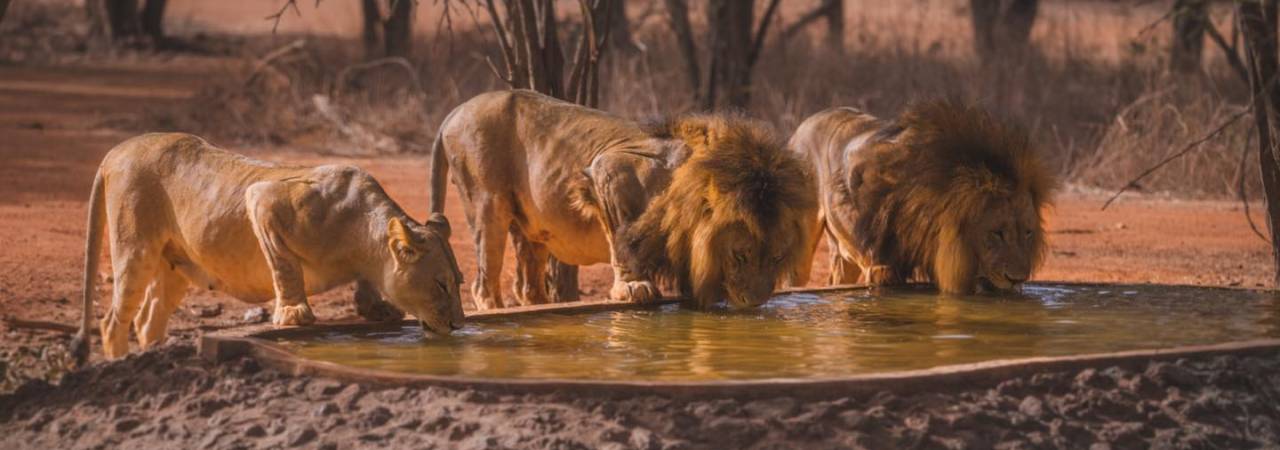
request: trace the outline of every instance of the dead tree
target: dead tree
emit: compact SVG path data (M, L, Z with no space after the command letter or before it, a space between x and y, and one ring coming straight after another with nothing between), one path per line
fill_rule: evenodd
M504 68L500 69L490 60L491 69L512 88L528 89L590 107L598 107L600 89L599 62L608 41L611 27L609 9L617 0L579 0L583 24L571 64L566 75L566 62L553 0L502 0L500 9L493 0L486 0L484 5L497 38L502 57ZM560 263L553 256L548 263L547 289L551 299L561 302L579 299L577 266ZM517 254L529 245L521 233L513 229L511 235Z
M809 25L821 19L826 22L827 28L826 43L827 47L838 52L843 52L844 44L845 23L844 18L845 9L844 0L821 0L818 6L804 15L794 23L786 28L782 34L783 40L789 40Z
M1277 39L1277 0L1238 0L1236 4L1239 23L1244 39L1247 58L1248 80L1252 95L1252 107L1254 114L1259 146L1258 151L1268 219L1268 229L1271 239L1275 272L1273 283L1280 286L1280 239L1275 238L1280 235L1280 144L1277 140L1280 129L1280 89L1276 75L1280 72Z
M365 49L366 58L371 59L382 57L407 57L412 47L412 28L416 4L415 0L378 0L361 0L362 20L362 39ZM385 16L383 11L385 6Z
M970 9L974 39L975 51L984 62L994 61L1001 54L1023 55L1028 48L1030 33L1034 25L1038 10L1039 0L970 0Z
M630 21L626 12L626 2L623 0L618 0L609 2L608 19L610 23L609 43L608 45L614 54L633 54L639 51L639 47L635 41L630 28Z
M675 35L681 56L685 63L687 78L691 88L695 95L701 91L701 72L698 52L689 18L688 6L686 0L665 0L665 4L668 15L668 23Z
M710 110L727 107L732 108L746 108L750 101L751 72L757 61L769 28L776 14L779 0L770 0L757 26L753 27L755 12L755 2L748 0L712 0L708 1L707 71L704 77L701 73L697 49L688 17L688 5L686 0L666 0L670 24L677 37L692 85L703 109Z
M90 35L96 38L104 38L114 41L124 41L144 36L155 42L163 41L162 21L167 0L147 0L140 11L138 0L85 0L85 6L90 22Z
M1173 38L1171 43L1170 64L1171 69L1180 72L1193 72L1199 69L1204 45L1204 39L1209 21L1208 9L1209 5L1208 0L1176 0L1173 6L1172 15Z

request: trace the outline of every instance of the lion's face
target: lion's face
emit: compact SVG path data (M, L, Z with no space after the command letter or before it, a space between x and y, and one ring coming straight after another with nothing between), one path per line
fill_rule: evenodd
M462 277L448 244L449 226L443 215L435 214L425 227L410 227L393 218L389 226L388 246L393 256L394 268L388 271L384 294L389 302L417 318L425 331L439 335L449 335L453 329L460 328L464 319L460 296Z
M971 225L965 237L974 253L974 273L980 287L1004 290L1012 289L1028 279L1036 264L1042 243L1042 227L1038 212L1029 195L1023 194L1008 198L996 198L991 200L989 209Z
M735 308L753 307L765 303L772 295L777 281L787 268L788 249L796 243L789 242L793 235L781 236L768 242L763 242L754 236L741 223L726 227L718 232L713 244L713 254L719 255L720 287L729 305Z

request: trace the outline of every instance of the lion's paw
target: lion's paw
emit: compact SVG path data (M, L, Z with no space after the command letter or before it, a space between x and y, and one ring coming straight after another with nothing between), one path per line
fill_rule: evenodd
M386 301L375 297L376 298L357 299L356 306L356 311L358 315L366 320L373 322L392 322L401 320L405 317L405 313L393 305Z
M611 289L610 294L612 300L636 303L646 303L654 301L662 297L660 292L652 282L646 281L616 281Z
M315 317L310 307L307 303L301 303L297 305L277 305L273 314L272 323L278 326L298 326L309 325L315 322Z
M867 284L874 286L881 286L897 284L896 275L890 267L886 265L875 265L867 269L866 276Z

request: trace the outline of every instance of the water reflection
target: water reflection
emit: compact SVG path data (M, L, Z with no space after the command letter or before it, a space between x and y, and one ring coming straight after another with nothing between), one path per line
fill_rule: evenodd
M285 344L303 356L350 365L419 373L497 377L656 380L683 380L824 377L1033 356L1053 356L1246 340L1280 335L1280 318L1274 294L1213 289L1142 286L1106 287L1035 285L1018 294L947 297L928 290L907 289L779 296L756 310L695 312L670 305L658 309L577 314L548 314L512 319L470 323L450 339L424 341L417 329L350 335L324 334Z

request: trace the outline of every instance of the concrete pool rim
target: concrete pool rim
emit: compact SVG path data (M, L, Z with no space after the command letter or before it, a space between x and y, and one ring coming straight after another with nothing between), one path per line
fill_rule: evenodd
M669 381L497 378L447 375L427 375L355 367L300 357L277 344L274 340L292 335L348 329L393 329L412 323L407 321L396 323L334 322L299 328L277 328L268 324L234 328L203 334L198 338L198 352L206 361L221 362L249 356L262 366L295 376L308 375L389 387L439 387L457 389L470 389L498 394L566 394L578 396L624 397L650 395L680 398L767 398L783 396L802 398L825 398L872 395L879 392L899 394L930 392L950 392L981 387L992 387L1005 380L1038 373L1073 371L1114 367L1142 372L1150 362L1221 356L1272 356L1280 354L1280 339L1259 339L1212 344L1052 357L1037 357L993 360L974 363L938 366L924 369L814 378L777 378L746 380ZM578 302L513 308L469 314L468 319L479 320L545 313L581 313L653 307L677 302L669 300L655 304L640 305L612 302ZM1155 286L1274 293L1271 289L1160 284ZM867 286L837 286L812 289L790 289L780 293L813 293L865 289ZM1138 284L1107 284L1040 281L1035 285L1108 287L1143 286Z

